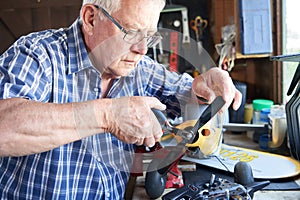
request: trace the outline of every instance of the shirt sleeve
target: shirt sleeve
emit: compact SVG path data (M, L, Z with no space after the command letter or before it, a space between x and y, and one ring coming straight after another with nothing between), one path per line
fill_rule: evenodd
M0 58L0 99L3 99L19 97L44 102L48 101L50 93L49 90L51 90L51 68L45 66L50 66L50 62L48 58L47 54L44 48L26 37L22 37L11 46Z
M164 66L154 61L149 58L145 57L141 63L140 63L143 68L144 72L146 73L148 78L147 82L146 91L148 96L154 96L158 98L161 102L167 105L167 112L169 117L174 118L178 116L182 115L182 110L183 112L186 104L191 101L192 96L191 89L193 79L188 73L179 74L175 72L168 71Z

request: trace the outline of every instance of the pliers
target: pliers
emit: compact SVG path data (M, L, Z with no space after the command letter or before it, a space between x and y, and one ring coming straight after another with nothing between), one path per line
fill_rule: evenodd
M204 111L194 126L191 130L182 130L174 127L170 125L165 116L161 111L155 110L153 108L153 111L161 125L164 133L168 133L170 132L178 136L182 136L182 140L174 147L169 146L165 147L163 153L163 157L158 156L154 156L151 162L148 167L145 179L145 188L148 195L152 198L156 198L160 196L163 192L166 184L167 174L179 161L186 151L186 143L192 143L200 128L208 122L211 118L215 116L220 109L224 106L225 102L219 95Z
M167 118L160 110L152 109L152 110L157 118L162 128L164 134L173 134L182 138L181 142L177 145L181 144L182 145L183 144L192 143L200 128L208 122L220 109L224 106L225 102L221 96L219 96L215 98L215 99L204 111L194 126L191 130L179 129L177 128L172 126L167 119Z
M162 128L163 133L164 135L173 134L177 136L179 136L183 139L187 141L187 142L193 138L193 134L189 131L183 129L179 129L171 125L167 119L166 115L161 111L156 109L152 109L153 112L157 118Z

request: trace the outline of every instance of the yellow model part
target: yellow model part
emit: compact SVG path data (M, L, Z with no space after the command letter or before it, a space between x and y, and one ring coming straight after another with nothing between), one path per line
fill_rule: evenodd
M202 127L198 130L198 134L195 137L194 142L190 144L186 144L187 147L198 147L203 154L204 156L213 154L218 150L220 145L221 145L222 135L222 128L218 127L215 127L209 122ZM197 120L191 120L183 123L177 126L177 128L181 129L185 129L189 127L193 127L195 125L196 121Z

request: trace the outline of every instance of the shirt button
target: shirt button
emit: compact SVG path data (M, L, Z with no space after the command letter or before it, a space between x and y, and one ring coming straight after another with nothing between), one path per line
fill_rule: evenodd
M94 88L94 92L99 92L99 88Z
M106 192L106 197L109 198L110 196L110 192Z

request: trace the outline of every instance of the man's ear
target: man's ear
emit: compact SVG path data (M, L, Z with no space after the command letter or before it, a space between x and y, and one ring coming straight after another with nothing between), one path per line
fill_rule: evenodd
M94 6L91 4L87 4L83 6L81 10L81 15L82 23L83 28L87 34L92 35L93 35L93 31L95 23L96 17L100 17L98 15L98 9Z

